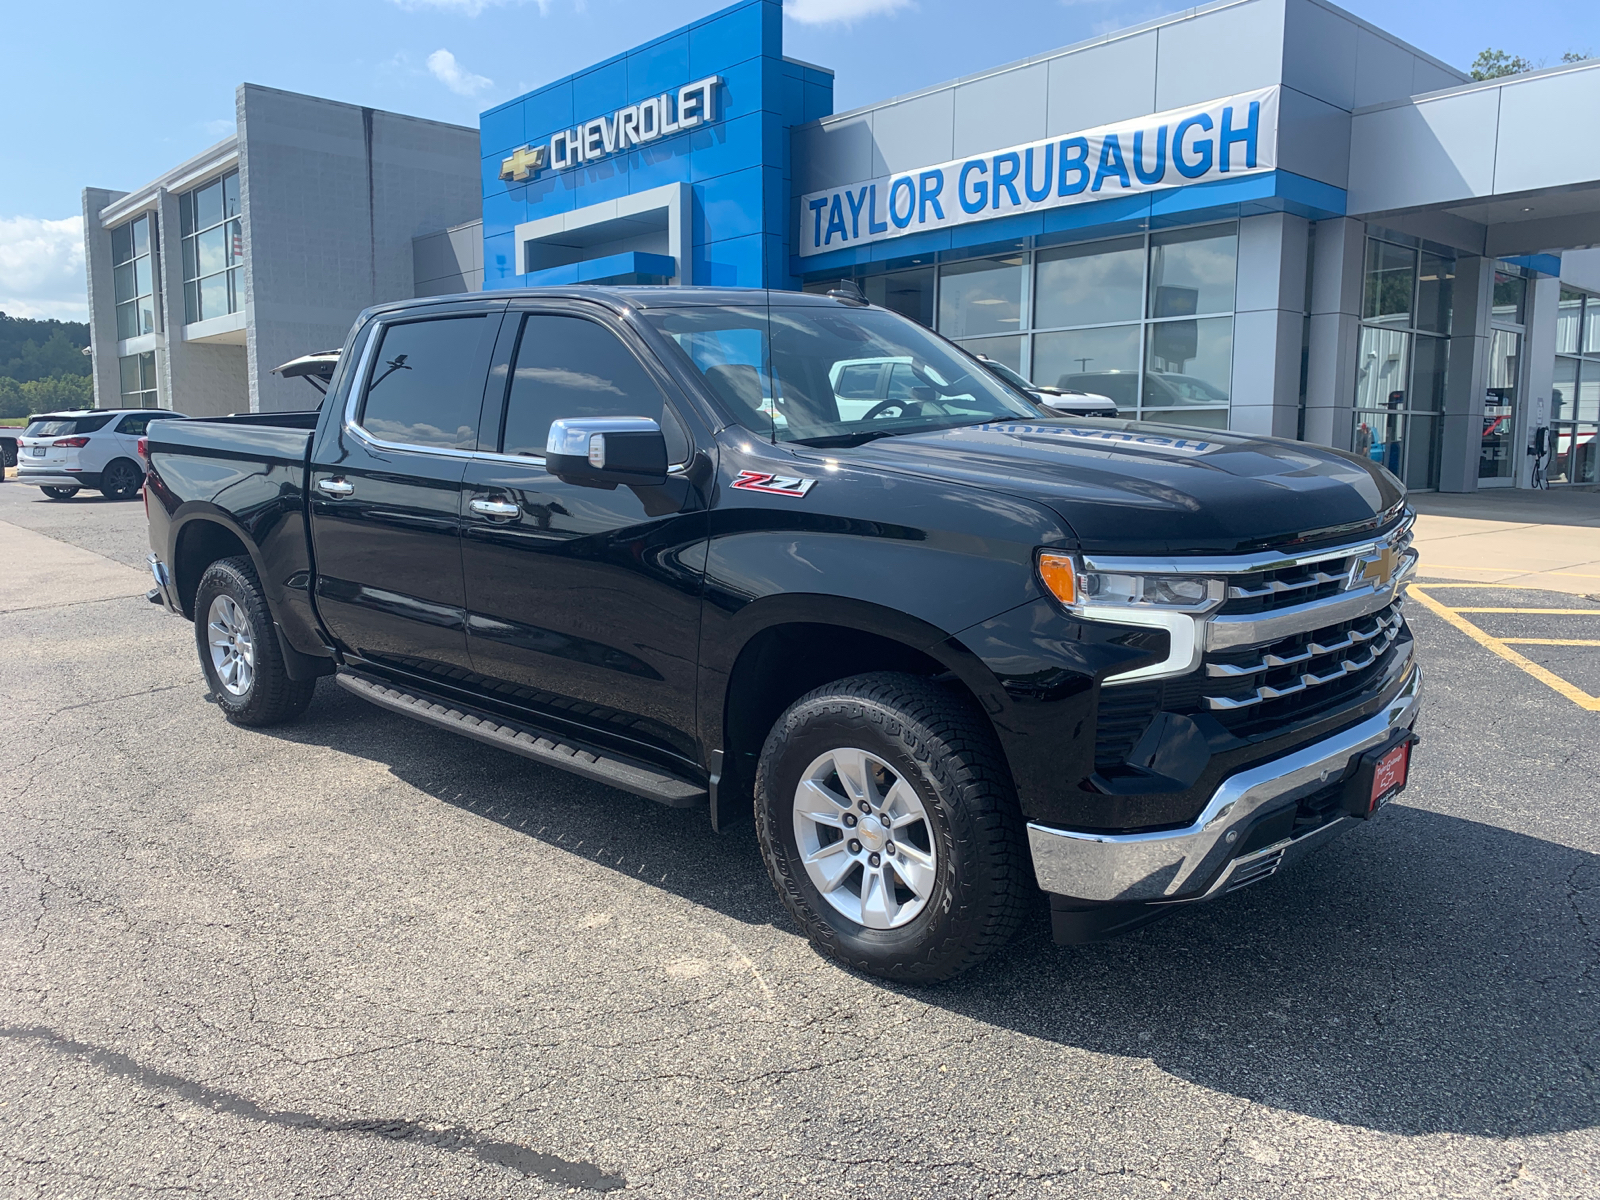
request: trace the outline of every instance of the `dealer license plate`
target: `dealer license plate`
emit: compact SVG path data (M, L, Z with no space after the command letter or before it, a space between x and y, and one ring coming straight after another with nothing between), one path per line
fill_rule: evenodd
M1370 810L1374 811L1397 795L1406 786L1409 763L1410 741L1400 744L1379 759L1375 767L1370 802Z

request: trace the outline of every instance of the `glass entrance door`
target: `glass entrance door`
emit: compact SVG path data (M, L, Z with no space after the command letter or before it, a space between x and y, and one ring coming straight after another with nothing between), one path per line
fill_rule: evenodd
M1484 399L1482 435L1479 468L1479 486L1514 486L1518 461L1514 452L1518 411L1521 333L1497 328L1491 331L1488 369Z

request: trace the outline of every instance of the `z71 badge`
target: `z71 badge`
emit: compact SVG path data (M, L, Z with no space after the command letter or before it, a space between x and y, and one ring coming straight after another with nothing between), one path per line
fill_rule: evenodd
M774 475L770 473L744 470L732 484L733 488L787 496L793 498L803 498L816 483L815 479Z

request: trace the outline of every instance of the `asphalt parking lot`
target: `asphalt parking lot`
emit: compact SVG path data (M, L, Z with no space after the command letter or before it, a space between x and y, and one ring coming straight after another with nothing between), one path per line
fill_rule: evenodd
M1510 589L1435 588L1409 607L1428 677L1412 786L1375 821L1268 882L1100 946L1055 948L1042 909L999 960L943 989L892 988L831 967L796 935L767 881L748 829L716 837L700 812L669 810L406 721L324 684L303 723L269 732L231 728L206 701L189 628L145 601L143 507L89 497L62 504L10 482L0 487L0 980L0 1193L7 1197L117 1197L165 1191L208 1197L522 1197L628 1189L647 1196L1585 1197L1600 1194L1600 714L1467 632L1464 622L1587 697L1600 694L1600 647L1600 601Z

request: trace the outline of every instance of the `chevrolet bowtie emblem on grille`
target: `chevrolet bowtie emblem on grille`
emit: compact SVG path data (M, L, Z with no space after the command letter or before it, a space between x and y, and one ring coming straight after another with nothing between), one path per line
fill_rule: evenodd
M545 166L548 147L543 145L535 146L524 145L502 161L499 177L503 180L524 181Z
M1379 591L1387 587L1394 573L1398 556L1392 546L1384 545L1376 553L1358 557L1351 567L1345 585L1346 591L1365 585Z

